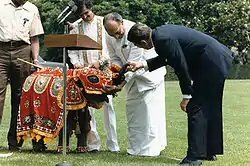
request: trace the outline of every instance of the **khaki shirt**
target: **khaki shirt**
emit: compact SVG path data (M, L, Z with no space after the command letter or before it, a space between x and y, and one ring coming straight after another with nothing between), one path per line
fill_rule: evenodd
M1 0L0 7L0 41L2 42L17 41L24 41L29 44L31 44L30 42L30 38L44 33L38 10L36 6L29 2L28 1L23 5L19 7L15 7L15 6L11 0Z

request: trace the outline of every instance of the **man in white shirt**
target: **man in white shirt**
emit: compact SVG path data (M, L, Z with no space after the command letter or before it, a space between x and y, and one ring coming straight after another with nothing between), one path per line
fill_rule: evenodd
M10 126L8 134L8 142L9 150L19 150L16 133L17 123L17 119L20 101L22 86L26 78L30 72L30 66L27 64L18 61L17 58L21 58L27 61L33 61L36 65L39 52L39 42L38 35L42 34L44 33L39 14L37 7L31 3L26 0L1 0L0 7L0 74L0 81L0 122L2 118L3 110L8 79L10 80L11 92L11 119Z
M166 73L166 68L161 68L153 72L147 72L143 69L134 73L129 71L125 75L125 82L118 86L107 86L103 88L108 92L115 92L120 90L124 85L126 92L126 112L128 127L128 147L127 152L132 155L147 156L158 156L162 150L164 150L167 144L166 137L165 105L165 95L164 76ZM108 33L106 40L107 47L110 57L111 64L115 64L121 67L131 61L140 61L150 57L154 57L157 55L154 49L147 50L136 47L133 43L127 40L127 34L130 29L135 23L127 20L123 20L121 16L117 13L110 13L104 17L103 25Z
M106 44L105 41L105 30L102 24L103 18L99 16L94 15L91 9L92 7L92 0L84 0L82 8L82 18L73 23L73 29L69 32L72 34L83 34L88 36L99 43L101 43L103 48L102 50L97 50L69 51L69 55L71 62L74 66L74 68L79 68L89 66L89 65L102 63L110 58L105 48ZM116 119L114 110L112 102L112 95L108 95L109 102L104 102L103 109L104 128L107 137L107 141L106 145L109 151L116 152L120 151L118 144L116 130ZM90 124L91 126L91 130L88 135L88 143L87 141L89 151L99 151L101 146L100 142L100 138L96 129L96 122L94 117L94 113L96 109L90 107L91 120ZM96 66L97 68L100 66Z

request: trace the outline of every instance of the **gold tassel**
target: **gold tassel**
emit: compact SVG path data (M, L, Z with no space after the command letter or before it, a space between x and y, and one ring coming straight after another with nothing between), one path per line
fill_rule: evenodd
M21 138L25 141L29 138L27 137L29 136L25 135Z
M45 145L46 143L47 145L48 139L48 137L45 137L43 140Z
M54 138L52 138L50 142L50 144L53 144L54 142Z
M31 139L34 140L36 136L36 134L34 133L29 134L31 135Z
M40 135L36 135L36 142L38 142L41 138L41 136Z
M17 136L17 142L19 143L21 139L20 136Z

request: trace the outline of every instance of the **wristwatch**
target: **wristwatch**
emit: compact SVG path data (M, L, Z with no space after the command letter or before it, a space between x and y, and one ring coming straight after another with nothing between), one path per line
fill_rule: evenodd
M104 64L105 63L101 60L98 60L100 66L103 66Z

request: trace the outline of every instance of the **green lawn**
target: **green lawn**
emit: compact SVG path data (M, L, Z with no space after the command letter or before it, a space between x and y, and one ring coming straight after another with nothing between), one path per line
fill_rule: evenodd
M105 146L105 138L102 119L102 112L100 111L96 112L96 117L98 129L101 139L103 145L100 152L95 154L75 154L74 152L70 153L65 156L61 154L56 154L57 140L53 145L48 145L48 149L46 153L33 153L31 150L31 141L29 140L25 142L21 152L17 152L7 158L0 158L0 166L55 166L56 164L64 161L73 163L74 166L81 166L85 165L94 166L99 165L130 166L141 165L146 166L157 165L177 165L178 161L175 158L181 158L185 156L187 145L187 140L186 136L187 128L186 114L180 111L179 104L181 96L177 82L166 82L166 94L167 132L168 146L159 157L140 157L128 156L126 152L127 142L127 129L125 113L124 93L122 91L114 100L114 104L117 117L117 131L121 152L116 154L106 151ZM250 96L250 80L240 80L234 81L228 80L226 84L224 96L224 150L225 154L222 156L218 156L218 160L215 162L204 161L202 165L250 165L250 110L249 106ZM0 129L1 134L0 137L0 153L7 153L7 132L9 124L10 114L10 94L8 91L5 106L4 117ZM76 141L75 137L71 137L71 149L76 149Z

